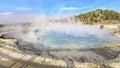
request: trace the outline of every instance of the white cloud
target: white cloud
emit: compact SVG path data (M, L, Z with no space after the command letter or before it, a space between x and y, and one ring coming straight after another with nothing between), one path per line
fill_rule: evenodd
M78 10L80 8L74 7L62 7L61 10Z
M33 10L31 8L25 7L20 7L16 8L16 10Z
M79 7L81 8L77 7L61 7L60 10L66 10L70 11L75 10L80 10L90 8L92 8L92 6L88 7Z
M42 20L43 16L38 14L14 14L14 13L10 15L0 15L0 24L5 24L18 23L27 23L36 22L40 22L37 20ZM46 19L46 18L45 17L45 19Z
M11 12L4 12L0 13L0 15L10 15L14 13Z

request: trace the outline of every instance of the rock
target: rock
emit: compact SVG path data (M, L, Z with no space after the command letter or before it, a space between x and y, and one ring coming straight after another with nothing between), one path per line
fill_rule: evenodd
M53 65L57 66L59 63L59 66L66 67L66 63L62 60L58 60L58 61L52 59L48 59L46 58L44 62L44 64Z
M16 39L12 36L13 34L12 33L8 33L6 34L2 34L0 37L0 38L5 39Z
M97 24L93 25L103 29L108 30L113 30L117 32L120 31L120 24Z
M39 50L34 48L33 44L25 41L19 40L17 44L19 48L20 49L25 52L29 54L33 54L40 55L42 54L42 51Z
M79 62L86 62L87 60L88 59L84 56L80 56L82 57L79 57L78 61L79 59Z
M118 32L113 35L115 36L119 38L120 38L120 32Z
M15 39L1 39L0 37L0 41L7 44L11 45L12 44L16 44L17 40Z
M116 63L112 62L113 63L105 63L106 66L110 68L120 68L120 63Z
M75 62L74 65L75 63L75 68L101 68L103 67L99 65L94 63L83 63Z

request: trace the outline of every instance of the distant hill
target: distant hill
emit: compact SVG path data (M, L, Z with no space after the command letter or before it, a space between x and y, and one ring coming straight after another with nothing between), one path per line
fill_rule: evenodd
M113 10L107 10L97 9L97 10L86 13L75 16L74 16L76 21L80 21L84 23L85 24L97 24L95 23L104 24L113 24L120 23L120 13L117 12Z
M56 22L59 23L57 22L64 23L76 23L76 21L80 22L79 21L84 23L85 24L120 24L120 13L116 11L112 10L109 10L105 9L107 10L98 9L94 11L92 11L78 15L70 17L66 17L68 18L64 17L66 18L56 19L51 20L49 21L54 23ZM14 23L14 25L18 25L19 24L20 26L20 24L24 26L26 25L28 26L32 25L30 24L34 22L29 23L31 22L26 23L24 22L25 23L22 22L20 23ZM4 25L2 24L0 24L0 28L1 27ZM13 23L9 24L6 25L12 25L13 25ZM5 25L7 24L4 24Z

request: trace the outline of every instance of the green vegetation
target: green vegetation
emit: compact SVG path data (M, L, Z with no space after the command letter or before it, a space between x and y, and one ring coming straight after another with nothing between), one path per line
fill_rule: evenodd
M92 11L84 14L81 14L77 16L75 16L75 20L78 21L84 22L84 24L93 24L97 23L104 24L102 23L107 24L114 24L112 23L116 24L114 23L120 23L120 13L117 12L113 10L105 10L97 9L96 11Z
M0 24L0 28L2 28L4 26Z

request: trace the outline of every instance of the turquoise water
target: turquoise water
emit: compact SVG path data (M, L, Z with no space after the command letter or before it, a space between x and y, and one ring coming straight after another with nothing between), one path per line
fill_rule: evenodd
M41 44L40 46L41 42L40 44L38 43L37 42L37 46L39 46L38 48L45 50L49 50L60 49L84 49L95 48L104 47L105 45L112 44L116 44L120 43L120 39L117 38L113 36L108 36L100 38L94 35L89 35L82 37L84 36L76 36L64 34L52 32L49 32L45 33L41 33L43 34L38 33L37 36L39 37L39 41L42 41L42 46Z

